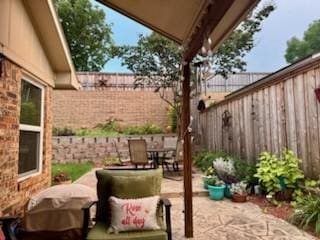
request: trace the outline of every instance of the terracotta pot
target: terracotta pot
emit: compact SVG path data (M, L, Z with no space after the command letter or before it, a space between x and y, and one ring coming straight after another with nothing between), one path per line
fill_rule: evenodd
M247 195L245 194L243 195L235 193L235 194L232 195L232 199L234 203L235 202L242 203L247 201Z

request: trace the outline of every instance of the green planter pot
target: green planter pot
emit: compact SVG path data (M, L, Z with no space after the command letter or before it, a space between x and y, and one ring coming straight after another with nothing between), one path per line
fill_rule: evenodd
M231 199L232 198L232 194L230 190L230 185L228 184L226 184L224 191L224 196L227 198Z
M212 200L221 200L225 197L224 196L225 185L220 186L216 186L208 185L209 195Z

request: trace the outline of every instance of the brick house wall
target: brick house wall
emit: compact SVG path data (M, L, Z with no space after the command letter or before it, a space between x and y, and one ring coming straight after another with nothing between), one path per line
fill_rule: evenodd
M121 124L127 126L138 126L147 123L153 123L159 125L164 129L169 125L168 118L168 104L160 98L158 93L155 93L153 88L124 89L104 88L103 89L89 90L81 90L77 91L73 90L53 90L53 123L54 127L69 127L74 128L89 127L93 127L100 123L104 123L107 119L114 118L119 119ZM169 88L166 92L169 99L172 99L172 93Z
M42 172L35 176L30 177L22 181L18 180L19 139L20 98L20 92L22 73L22 69L13 63L5 59L1 62L0 81L0 216L8 214L14 215L22 213L25 205L31 195L50 185L51 159L52 152L51 148L52 128L52 114L51 112L52 88L45 85L44 119L43 156Z

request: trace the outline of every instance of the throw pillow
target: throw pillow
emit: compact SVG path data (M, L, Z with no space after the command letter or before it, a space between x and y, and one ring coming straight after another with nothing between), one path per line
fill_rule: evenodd
M108 232L115 232L113 233L121 232L132 231L155 230L161 229L160 228L157 222L157 218L156 214L159 201L159 196L148 197L144 198L134 199L122 199L111 196L109 199L109 202L111 210L111 224Z

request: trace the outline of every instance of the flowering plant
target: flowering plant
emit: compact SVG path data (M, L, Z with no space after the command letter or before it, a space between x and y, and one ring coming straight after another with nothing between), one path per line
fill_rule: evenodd
M233 194L246 195L247 193L247 189L246 191L247 185L247 183L243 181L240 182L236 183L233 183L230 188L230 192Z
M238 180L236 176L235 175L235 170L234 163L232 159L228 158L225 159L220 157L220 158L215 159L215 160L213 163L213 168L215 169L216 173L220 179L224 181L226 184L230 184L238 182Z
M215 186L220 186L224 185L224 182L219 179L218 177L213 175L214 176L207 177L206 181L208 185Z

